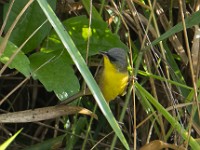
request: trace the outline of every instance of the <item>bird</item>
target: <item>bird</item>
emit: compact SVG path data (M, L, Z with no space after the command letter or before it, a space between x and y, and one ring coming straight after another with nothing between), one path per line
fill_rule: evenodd
M121 48L111 48L110 50L106 51L100 52L101 55L103 55L103 65L102 67L97 74L97 76L95 78L96 81L107 103L108 103L113 100L115 100L117 96L122 95L124 95L126 87L127 87L129 78L128 69L128 59L127 54L125 50ZM68 98L60 103L61 104L67 104L81 96L86 95L91 95L91 93L89 89L87 88L83 90L82 90L76 94Z
M105 99L108 103L113 100L115 100L117 96L122 95L125 93L125 90L128 84L129 77L128 70L128 59L127 54L125 50L121 48L113 48L105 52L101 52L101 53L103 56L103 67L100 71L98 75L97 82Z

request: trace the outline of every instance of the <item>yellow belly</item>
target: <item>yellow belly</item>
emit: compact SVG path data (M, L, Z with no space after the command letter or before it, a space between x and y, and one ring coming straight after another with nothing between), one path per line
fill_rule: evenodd
M99 85L102 92L107 102L111 102L110 101L115 99L118 95L122 95L123 94L128 82L128 72L120 72L117 70L115 68L112 64L107 64L104 68L104 69L99 79ZM110 61L104 59L104 64L105 66L106 61Z

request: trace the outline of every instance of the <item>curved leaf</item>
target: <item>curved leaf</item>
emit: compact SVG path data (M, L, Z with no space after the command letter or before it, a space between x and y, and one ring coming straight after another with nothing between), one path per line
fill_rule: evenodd
M48 92L49 91L54 91L60 100L64 100L65 99L69 96L73 95L73 94L78 92L80 88L79 82L74 73L74 71L71 66L72 62L66 54L55 52L48 53L38 52L30 56L31 66L30 64L33 75L33 77L39 79L40 82L44 85ZM38 70L37 69L45 63L46 61L48 63L42 67ZM50 58L51 59L54 58L53 60L49 62ZM34 72L36 70L38 71Z
M20 72L27 77L28 76L30 75L30 65L29 67L30 62L28 58L23 52L19 52L12 61L9 66L9 68L13 69L14 68ZM10 57L15 53L18 47L11 42L8 42L8 43L4 52L0 58L0 61L5 64L5 63L9 61ZM3 38L0 37L0 43L1 43Z
M127 50L127 46L123 43L120 40L118 35L112 33L105 22L103 21L93 19L92 21L90 33L88 33L89 28L88 25L89 19L84 16L77 16L79 17L75 17L65 20L63 24L68 32L75 43L76 47L80 50L80 53L84 56L85 56L87 47L87 42L89 35L90 37L90 44L89 55L94 55L98 53L100 51L105 51L110 49L114 47L118 47ZM55 50L60 50L64 49L64 47L62 43L55 32L56 31L52 31L42 48L42 50L50 51Z

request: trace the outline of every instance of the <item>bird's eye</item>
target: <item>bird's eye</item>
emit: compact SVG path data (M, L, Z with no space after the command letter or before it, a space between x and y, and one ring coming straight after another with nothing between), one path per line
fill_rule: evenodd
M116 61L116 58L112 57L111 55L107 54L107 55L109 59L109 60L113 62L114 61Z

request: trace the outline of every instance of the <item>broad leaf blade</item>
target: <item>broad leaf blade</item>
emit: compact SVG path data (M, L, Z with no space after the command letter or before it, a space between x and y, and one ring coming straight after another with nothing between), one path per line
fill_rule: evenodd
M87 46L87 42L89 35L90 37L90 52L91 50L93 55L99 51L103 51L108 50L114 47L118 47L127 50L127 46L123 43L121 41L119 38L119 36L115 34L113 34L107 26L109 26L104 21L98 20L93 19L92 22L91 27L91 31L88 35L89 26L88 25L89 20L85 17L87 16L81 16L77 17L71 18L63 22L63 23L65 26L71 37L82 54L84 54Z
M72 95L78 92L80 87L79 82L76 76L75 75L71 65L72 64L71 60L66 54L62 53L55 52L47 53L39 52L30 56L31 65L31 69L34 75L33 76L38 79L44 85L48 92L49 91L54 91L60 100L63 100ZM38 68L44 64L47 63L45 62L49 62L48 63L39 69ZM47 61L51 60L50 62ZM36 72L34 71L37 70Z
M79 17L75 17L65 20L63 24L68 32L75 43L77 48L79 49L81 54L85 57L87 46L87 41L90 36L90 44L89 55L94 55L98 53L100 52L98 51L106 51L114 47L118 47L127 50L127 46L123 43L120 40L118 35L112 33L105 22L93 19L92 22L91 27L91 31L92 32L88 33L89 28L88 25L89 19L84 16L77 16ZM42 50L45 51L63 50L65 48L64 47L61 41L55 32L56 31L52 31L43 45Z
M19 52L12 61L9 66L10 69L13 69L14 68L27 77L28 76L30 75L30 63L28 58L23 52ZM8 43L4 52L0 58L0 61L5 64L5 63L9 61L10 57L15 53L18 47L11 42L8 42ZM0 37L0 43L1 43L3 38Z

